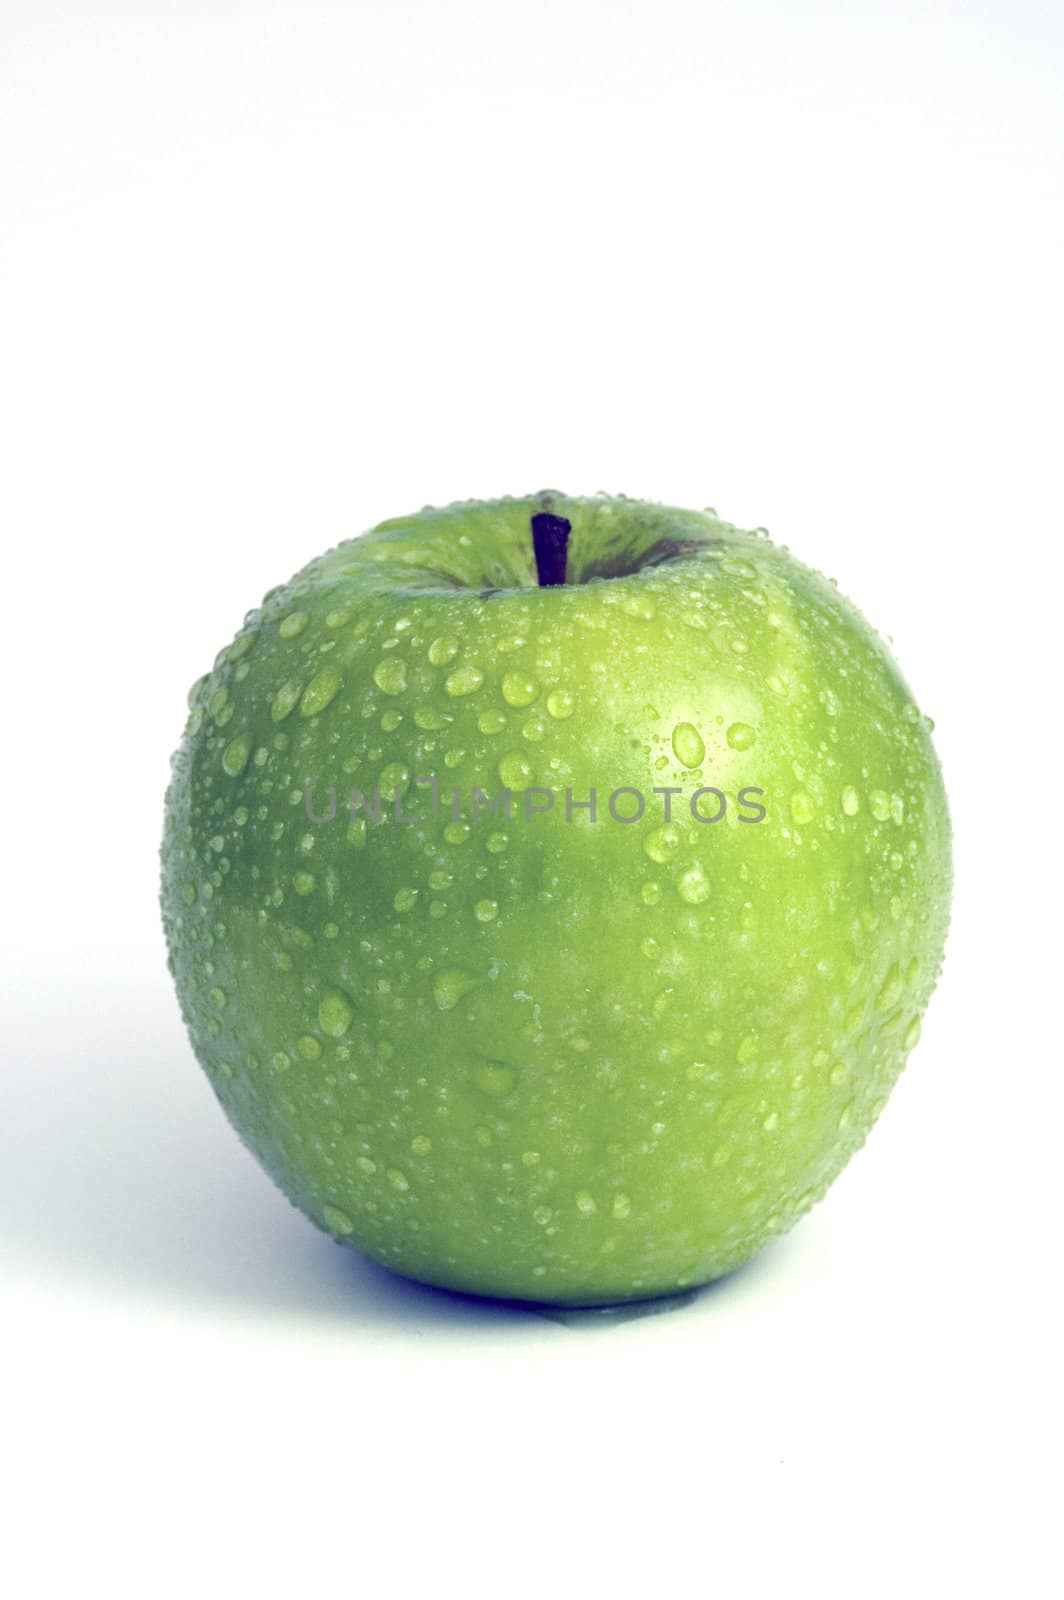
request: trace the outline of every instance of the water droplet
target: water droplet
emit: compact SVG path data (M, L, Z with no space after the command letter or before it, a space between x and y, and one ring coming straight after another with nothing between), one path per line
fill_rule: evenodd
M644 853L652 860L658 863L665 863L673 857L681 842L679 830L672 824L667 824L648 835L643 844Z
M392 696L400 694L407 689L407 673L405 661L393 655L381 660L373 669L373 680L383 693Z
M506 715L500 711L495 709L482 712L478 717L478 728L481 733L490 736L502 731L506 726Z
M377 1169L376 1163L369 1157L363 1155L356 1158L355 1164L358 1169L367 1176L371 1176L376 1173Z
M642 886L641 893L641 898L644 904L649 905L655 905L660 902L662 893L660 885L655 882L647 882Z
M459 667L449 675L445 682L445 688L448 694L454 697L462 697L472 694L482 686L484 680L483 675L476 667L470 664L466 664Z
M445 635L433 639L428 648L428 659L432 665L441 666L452 660L458 651L459 645L457 640L453 636Z
M388 800L392 800L396 791L403 795L409 786L411 779L410 769L404 764L400 762L394 762L386 765L380 772L378 781L382 797Z
M903 985L899 966L895 963L890 968L876 999L876 1010L885 1011L895 1005L901 994Z
M302 896L307 896L313 892L315 885L315 879L313 874L302 869L293 875L292 883L296 893Z
M321 1028L330 1038L339 1038L346 1034L350 1027L354 1016L353 1006L347 995L336 988L324 991L319 1003L318 1014Z
M748 1064L753 1061L758 1052L759 1044L759 1036L755 1031L745 1035L740 1041L736 1054L736 1061L740 1064Z
M919 1016L915 1016L909 1024L903 1037L903 1048L908 1051L915 1047L921 1036L921 1020Z
M422 1135L416 1135L411 1142L411 1148L412 1152L418 1155L425 1155L430 1153L432 1149L432 1141L428 1136Z
M719 563L720 570L737 577L752 579L757 576L756 568L748 561L741 557L733 556L725 556Z
M494 1097L501 1097L509 1093L514 1084L515 1074L510 1068L500 1063L485 1063L477 1067L474 1076L475 1083L481 1091Z
M298 701L302 690L302 684L295 680L288 680L277 692L272 703L271 714L274 722L280 722L291 713Z
M891 797L891 817L895 824L902 825L904 818L904 801L902 796L894 794Z
M756 730L751 726L742 722L735 722L726 729L726 738L730 747L739 751L744 751L750 748L756 741Z
M405 1192L409 1190L410 1186L409 1181L406 1176L400 1169L394 1168L387 1169L387 1178L389 1183L397 1190L401 1192Z
M314 1037L310 1035L304 1035L297 1040L296 1049L302 1058L309 1061L319 1059L322 1053L321 1043Z
M566 688L556 688L549 693L546 702L546 707L551 717L560 720L566 719L572 715L575 708L574 695Z
M215 720L219 720L229 701L229 689L223 685L213 691L208 701L208 712Z
M291 613L280 622L279 633L282 638L289 639L297 637L305 628L308 624L310 619L306 612L296 611Z
M597 1209L596 1203L592 1195L587 1190L579 1190L575 1196L575 1203L577 1211L581 1216L588 1217L594 1215Z
M615 1220L623 1220L629 1216L631 1211L631 1201L627 1195L619 1192L614 1195L611 1204L611 1214Z
M698 905L703 903L709 898L711 891L710 884L701 866L696 864L681 875L678 886L680 897L689 905Z
M815 816L815 805L810 795L802 790L791 796L790 807L792 817L796 824L809 824Z
M393 900L393 906L396 911L402 913L410 910L415 906L418 895L417 889L412 887L405 887L399 889L395 894Z
M245 733L237 736L227 745L222 757L223 770L231 777L237 777L242 773L249 759L252 741L249 735Z
M327 1227L334 1233L347 1236L354 1232L354 1223L348 1214L332 1204L327 1203L323 1205L322 1214Z
M499 908L496 901L489 899L482 899L475 904L474 913L477 920L482 923L490 923L497 917Z
M526 756L519 752L512 752L502 758L498 767L499 776L504 786L512 790L529 787L533 773L532 767Z
M434 984L434 994L435 1002L439 1009L444 1011L452 1009L478 984L479 979L467 971L455 968L441 970L436 977Z
M309 682L303 694L300 706L300 716L310 717L318 714L328 706L342 687L342 677L335 668L326 668L316 674Z
M873 790L870 796L870 808L875 819L879 821L886 821L890 815L891 805L890 796L882 790Z
M705 744L698 731L691 722L681 722L675 727L672 737L672 747L677 759L687 768L697 768L705 758Z
M503 697L511 707L523 707L529 705L536 697L539 687L535 680L526 674L514 672L508 674L503 678L501 687Z
M849 785L843 788L840 799L841 808L844 814L851 817L857 815L860 807L860 798L856 789Z

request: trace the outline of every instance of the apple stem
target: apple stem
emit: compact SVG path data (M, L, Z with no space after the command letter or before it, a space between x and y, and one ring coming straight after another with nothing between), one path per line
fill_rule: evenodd
M572 524L566 519L547 512L540 512L530 517L539 587L564 585L566 578L567 547Z

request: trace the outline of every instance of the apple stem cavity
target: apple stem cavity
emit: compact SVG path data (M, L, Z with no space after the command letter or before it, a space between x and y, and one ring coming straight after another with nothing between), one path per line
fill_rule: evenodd
M531 527L539 587L564 585L566 581L567 548L572 525L569 520L545 511L531 516Z

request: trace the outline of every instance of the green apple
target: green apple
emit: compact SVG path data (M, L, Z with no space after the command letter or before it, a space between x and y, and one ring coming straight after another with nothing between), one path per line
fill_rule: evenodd
M293 1202L332 1236L413 1278L484 1295L585 1305L653 1296L707 1281L737 1266L814 1204L868 1134L913 1046L942 958L951 883L949 814L929 730L883 642L832 585L766 538L702 513L631 500L543 495L425 509L342 544L267 596L195 689L167 800L161 897L172 968L194 1048L237 1133Z

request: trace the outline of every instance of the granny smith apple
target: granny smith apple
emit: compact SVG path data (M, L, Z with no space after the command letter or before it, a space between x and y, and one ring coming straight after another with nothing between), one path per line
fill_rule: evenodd
M290 1199L324 1230L405 1276L480 1294L574 1305L637 1299L703 1283L737 1266L814 1204L866 1137L914 1045L943 954L951 880L948 808L929 730L884 643L833 586L781 548L714 515L622 498L549 494L451 505L392 520L318 558L266 598L196 686L166 805L162 902L173 973L192 1043L235 1130Z

